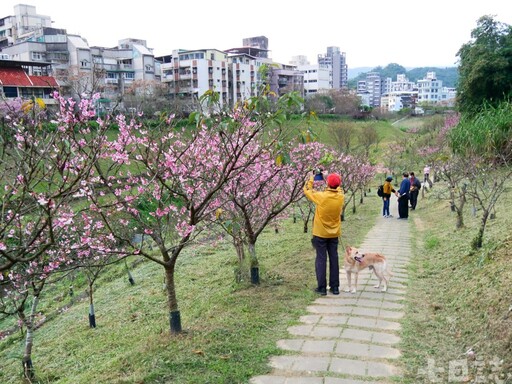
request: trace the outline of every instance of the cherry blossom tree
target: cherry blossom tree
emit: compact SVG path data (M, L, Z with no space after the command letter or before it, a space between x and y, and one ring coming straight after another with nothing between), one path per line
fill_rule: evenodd
M97 235L91 240L84 240L88 235L88 229L80 219L81 214L70 216L71 223L66 226L66 231L60 232L57 240L36 258L26 261L21 261L15 264L0 283L2 290L0 301L0 313L18 317L20 326L24 327L27 331L25 339L24 352L22 360L25 377L30 380L34 379L35 372L32 360L32 354L36 329L44 322L45 318L38 315L38 306L45 287L53 285L59 280L65 276L65 272L77 267L76 261L81 258L92 262L91 252L95 249L108 250L108 239ZM31 306L27 314L27 305ZM100 260L98 255L94 260Z
M362 190L364 190L368 184L375 176L376 172L376 168L372 166L362 157L348 155L332 150L331 155L333 160L331 165L330 172L335 172L341 175L342 181L342 185L345 195L345 200L342 212L342 220L344 219L346 207L352 200L353 206L353 211L355 214L356 206L356 194Z
M157 127L146 128L142 122L134 118L128 121L125 116L120 115L115 119L119 129L118 137L106 144L102 156L103 162L96 163L96 177L92 180L100 186L95 193L90 193L91 209L100 216L106 230L111 232L118 242L125 244L127 253L137 254L162 266L164 268L171 334L182 332L181 318L176 295L175 266L178 256L207 226L214 219L216 211L223 205L221 192L224 185L237 177L260 160L261 154L266 152L290 134L281 127L290 108L296 106L294 94L280 97L274 105L263 95L246 101L228 114L210 114L215 108L206 108L208 114L193 114L189 120L197 123L195 128L175 128L172 115ZM133 233L141 233L150 238L158 250L158 254L144 247L138 247L133 240ZM122 231L126 227L132 228L133 232L130 236ZM100 121L100 126L109 125L108 121Z
M323 155L322 151L324 146L318 143L295 144L291 143L289 148L278 147L278 153L266 152L261 154L257 161L252 164L225 185L222 200L227 201L222 207L222 213L219 221L228 234L232 237L239 259L241 269L245 256L244 247L247 248L250 258L251 283L259 284L259 265L256 250L256 243L259 236L268 225L278 219L292 203L296 202L303 197L302 193L305 177L320 160Z
M51 126L43 123L45 113L44 104L38 103L23 103L4 105L4 116L2 120L2 135L0 139L0 169L3 176L0 193L2 212L0 219L0 272L8 271L19 262L26 263L39 258L55 243L62 233L66 232L72 221L73 213L70 206L85 184L101 147L98 142L103 136L102 130L91 130L89 120L94 114L91 100L83 100L78 104L73 100L66 100L55 94L56 98L61 102L59 115Z
M71 268L76 256L89 257L91 244L98 244L103 253L109 250L109 242L106 237L95 236L93 240L88 239L81 221L82 214L79 202L89 188L89 179L103 144L104 130L91 128L90 120L94 115L94 99L84 99L78 103L71 99L65 99L55 92L53 97L59 102L59 110L55 118L48 124L45 105L42 100L5 102L2 107L2 126L0 164L3 176L1 194L2 214L0 218L0 283L2 290L0 310L5 315L17 316L21 325L27 329L23 359L24 376L30 380L35 376L32 361L32 353L34 342L34 332L41 320L37 315L38 304L44 288L56 280L62 267ZM25 311L27 304L31 304L30 312Z

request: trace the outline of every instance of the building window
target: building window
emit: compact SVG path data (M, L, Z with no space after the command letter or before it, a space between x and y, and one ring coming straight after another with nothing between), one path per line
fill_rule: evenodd
M32 52L32 60L43 60L43 56L41 52Z
M18 97L18 94L17 87L14 87L4 86L3 89L4 96L7 98L14 98Z

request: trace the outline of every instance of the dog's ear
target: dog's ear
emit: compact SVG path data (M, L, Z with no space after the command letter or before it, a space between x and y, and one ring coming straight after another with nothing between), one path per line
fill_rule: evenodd
M352 247L348 246L346 248L346 253L348 256L351 252L351 248Z

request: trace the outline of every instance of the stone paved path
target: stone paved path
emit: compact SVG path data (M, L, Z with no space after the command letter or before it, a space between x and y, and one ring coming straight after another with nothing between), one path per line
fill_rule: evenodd
M346 285L345 271L341 270L341 292L339 296L330 294L316 299L307 309L310 313L300 318L300 324L289 328L289 338L278 341L278 345L287 354L272 357L269 363L273 371L268 375L254 377L250 380L250 384L380 384L391 383L392 376L401 376L401 370L396 362L401 354L397 346L400 340L400 321L404 314L403 310L407 279L406 267L411 251L409 228L412 218L405 220L396 220L396 201L391 199L391 211L395 218L379 218L359 248L364 251L381 253L387 257L392 275L387 292L383 293L372 287L377 283L377 278L367 270L359 274L358 292L354 294L342 292ZM342 237L344 245L354 245L349 243ZM340 265L342 258L342 247L340 247Z

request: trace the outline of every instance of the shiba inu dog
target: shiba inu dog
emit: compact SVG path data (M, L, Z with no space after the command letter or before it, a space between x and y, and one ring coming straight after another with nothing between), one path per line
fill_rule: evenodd
M387 268L387 262L385 256L378 253L363 253L358 249L347 245L344 262L344 267L347 278L348 286L345 292L350 292L355 293L357 290L358 273L366 268L374 271L380 283L374 287L377 288L381 288L382 292L386 292L390 274ZM351 275L354 274L354 283L352 286Z

